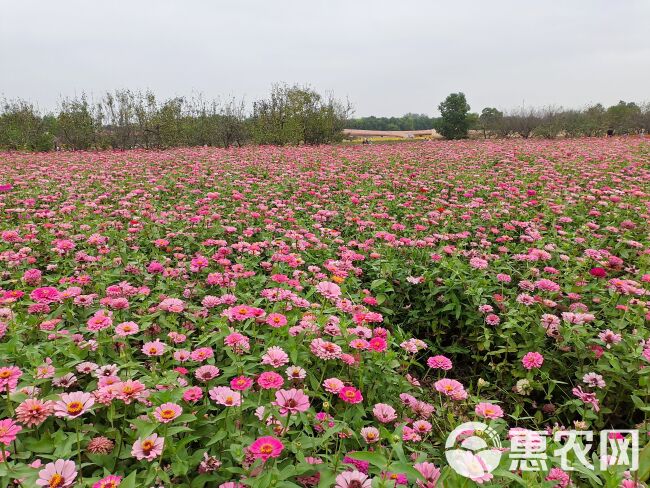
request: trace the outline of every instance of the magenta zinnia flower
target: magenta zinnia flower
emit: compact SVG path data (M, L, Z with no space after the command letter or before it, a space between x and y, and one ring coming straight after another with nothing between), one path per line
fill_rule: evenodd
M284 379L276 372L271 371L269 372L265 372L260 375L257 380L258 385L263 389L276 389L281 387L284 383Z
M338 394L341 399L347 403L355 404L359 403L363 401L363 397L360 391L355 388L350 386L346 386L341 389Z
M255 458L264 460L265 461L270 458L276 458L280 456L284 446L280 440L271 436L266 436L257 439L249 446L248 450L252 453Z
M48 463L39 473L39 479L35 482L39 486L43 486L53 488L64 488L72 485L77 475L76 464L72 461L60 459L52 463Z
M245 376L239 376L234 378L230 381L230 385L233 390L243 391L249 389L253 384L253 380Z
M92 485L92 488L115 488L119 486L121 482L122 476L110 475L101 479L97 482Z
M522 359L522 363L525 368L529 370L541 367L544 361L543 357L540 353L536 352L528 352Z

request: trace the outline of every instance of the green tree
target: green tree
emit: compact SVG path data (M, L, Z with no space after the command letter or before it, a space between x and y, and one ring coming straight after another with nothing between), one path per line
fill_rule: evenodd
M3 101L0 114L0 147L9 150L48 151L54 147L54 134L50 132L51 122L41 117L37 109L32 104L22 100Z
M74 150L84 150L89 149L94 145L99 125L87 100L84 94L78 99L63 99L61 102L61 108L58 115L56 133L60 143L66 148Z
M262 144L287 145L310 144L319 144L340 141L342 137L342 131L351 108L331 98L326 99L309 87L281 85L274 85L269 98L256 101L253 106L253 114L251 122L252 135L255 142Z
M483 131L484 138L487 138L488 131L492 132L497 130L498 126L502 121L503 117L503 113L497 109L492 107L485 107L482 111L479 117L478 124L478 128Z
M627 103L621 100L617 105L612 106L607 109L607 116L609 127L619 134L625 134L634 132L639 129L641 124L640 121L642 113L640 108L636 103L632 102Z
M463 93L451 93L444 101L439 104L438 108L441 114L441 118L437 125L436 129L445 139L458 139L467 138L470 125L470 120L468 116L470 108Z

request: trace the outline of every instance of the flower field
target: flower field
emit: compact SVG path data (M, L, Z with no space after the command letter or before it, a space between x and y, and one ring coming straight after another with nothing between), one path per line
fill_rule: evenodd
M639 138L433 142L369 146L197 148L164 151L0 153L0 486L34 487L332 487L336 488L506 486L543 487L640 487L649 476L650 456L646 446L650 391L650 144ZM448 465L445 441L455 427L470 420L489 424L502 440L501 463L493 470L471 452L460 460L464 474ZM639 429L641 454L638 470L595 461L598 432L609 429ZM544 439L545 465L531 470L511 466L515 438L524 431ZM583 460L573 452L561 466L558 431L595 431L594 446Z

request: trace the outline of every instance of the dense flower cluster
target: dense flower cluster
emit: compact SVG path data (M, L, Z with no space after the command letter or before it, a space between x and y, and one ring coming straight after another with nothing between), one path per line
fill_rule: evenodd
M344 488L380 486L455 487L466 482L447 466L441 445L456 425L469 420L488 422L501 432L529 429L551 435L559 429L641 428L645 444L650 372L650 145L637 138L605 140L424 142L374 146L212 149L34 154L0 153L0 478L27 486L108 488L146 486L222 487L317 486ZM467 483L518 482L520 486L582 486L591 477L552 465L544 472L510 473L487 473L470 453L467 462L479 471ZM596 474L607 486L642 486L635 474L612 468Z

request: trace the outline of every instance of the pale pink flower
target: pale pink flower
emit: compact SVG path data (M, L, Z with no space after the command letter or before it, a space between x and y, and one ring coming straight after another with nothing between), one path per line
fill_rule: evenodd
M153 414L158 421L162 423L168 423L172 421L178 417L182 414L182 407L174 403L168 402L163 404L156 408Z
M241 405L241 394L237 391L235 391L230 388L223 386L219 386L209 390L209 397L218 404L229 407L237 406Z
M161 438L155 433L145 438L136 440L132 448L131 454L139 460L146 459L147 461L151 461L157 457L163 452L164 442L164 438Z
M275 392L275 401L271 403L278 407L280 415L285 416L289 414L297 413L306 411L310 405L309 398L301 389L294 389L286 390L282 389Z
M54 403L54 414L58 417L65 417L70 419L74 419L82 415L92 407L95 401L92 394L80 391L68 393L62 393L59 400Z
M36 482L36 485L52 488L64 488L72 486L77 476L76 464L72 461L59 459L54 462L46 464L44 468L39 471L39 478Z

